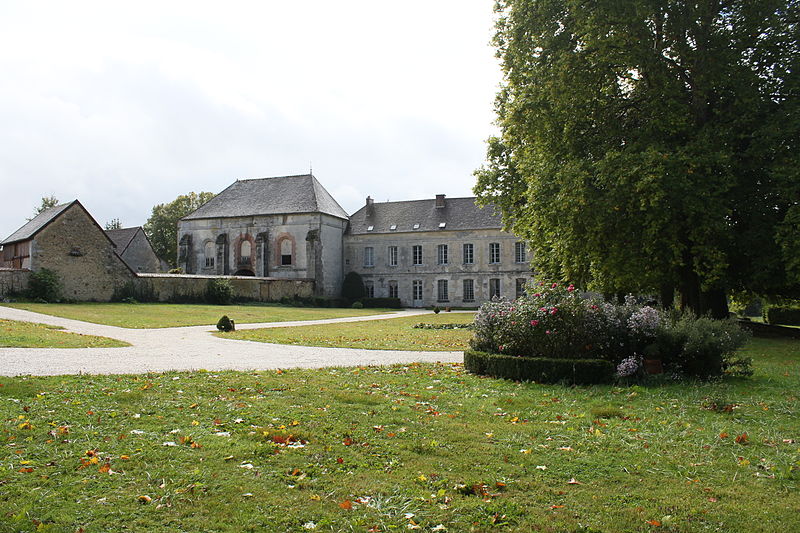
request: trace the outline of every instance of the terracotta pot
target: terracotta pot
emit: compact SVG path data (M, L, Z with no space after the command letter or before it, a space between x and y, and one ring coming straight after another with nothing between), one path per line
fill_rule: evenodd
M662 362L660 359L644 359L643 362L645 373L650 374L661 374L664 372Z

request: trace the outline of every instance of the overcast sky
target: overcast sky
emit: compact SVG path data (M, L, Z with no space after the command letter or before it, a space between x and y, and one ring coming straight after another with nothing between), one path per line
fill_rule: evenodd
M440 192L452 196L471 195L472 173L484 160L484 142L493 130L493 100L501 75L491 45L494 0L308 1L270 2L2 2L0 11L0 239L22 226L42 197L54 195L63 202L78 198L101 224L118 217L125 227L144 224L153 206L191 191L219 192L236 179L308 173L311 164L315 175L350 214L361 207L367 194L379 201L426 198Z

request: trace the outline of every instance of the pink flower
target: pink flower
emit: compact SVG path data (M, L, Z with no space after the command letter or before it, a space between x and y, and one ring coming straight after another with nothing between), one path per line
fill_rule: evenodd
M557 310L556 308L552 308L550 311L551 316L552 315L556 314Z
M512 320L511 325L516 325L516 323L517 322L513 321Z
M555 288L559 285L557 283L553 283L551 286L551 288Z
M567 291L572 292L575 290L574 284L573 286L571 283L567 289Z
M539 297L542 295L539 293L535 293L533 296L538 298Z
M537 326L539 323L539 321L537 320L531 320L530 322L531 326Z
M550 330L546 330L545 332L548 336L549 334L550 336L551 332Z
M541 307L539 310L543 312L547 312L547 308L545 307Z
M502 346L501 344L498 348L499 351L502 351L504 348L503 344Z
M542 282L539 282L539 286L543 286L544 284L543 280Z
M592 306L591 304L591 309L595 310L598 309L598 306L593 304Z

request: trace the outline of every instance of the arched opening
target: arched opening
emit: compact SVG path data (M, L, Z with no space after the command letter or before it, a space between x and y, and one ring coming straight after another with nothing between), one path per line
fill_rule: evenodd
M242 240L240 247L240 264L249 264L251 259L251 254L252 248L251 243L247 240Z
M234 274L234 276L255 276L255 274L252 270L244 268L237 270Z
M280 243L280 264L284 266L289 266L293 264L293 244L291 240L285 237Z
M215 265L215 260L216 252L214 243L210 241L205 243L204 250L205 268L213 268Z

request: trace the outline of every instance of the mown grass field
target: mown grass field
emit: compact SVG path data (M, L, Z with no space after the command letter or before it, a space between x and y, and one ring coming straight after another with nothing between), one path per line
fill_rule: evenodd
M129 346L128 343L104 337L85 335L60 331L61 327L33 323L0 319L0 347L39 348L79 348L120 347Z
M386 310L364 309L325 308L308 308L273 305L225 305L142 303L131 304L125 303L102 303L83 302L68 304L15 303L2 305L50 315L100 324L138 329L201 325L215 325L222 315L227 315L238 323L279 322L322 319L381 314Z
M427 365L258 372L173 373L136 376L0 377L0 531L402 531L669 531L780 532L797 530L800 523L800 342L754 339L745 350L755 361L755 377L707 383L663 383L646 386L567 387L502 381L466 375L460 365Z
M218 337L272 343L310 346L397 350L442 351L457 351L464 350L472 333L465 329L452 330L418 329L412 326L421 323L443 324L456 323L471 323L474 317L474 313L431 313L425 315L361 322L244 330L225 333L214 333Z

